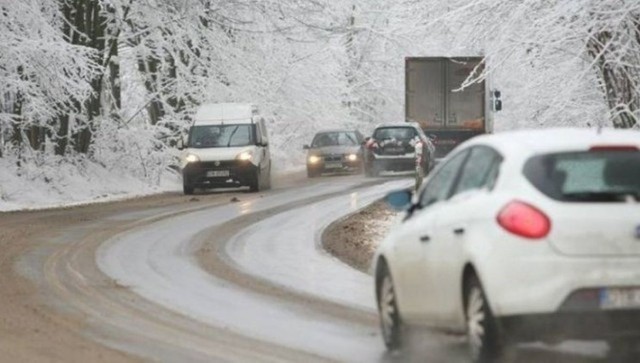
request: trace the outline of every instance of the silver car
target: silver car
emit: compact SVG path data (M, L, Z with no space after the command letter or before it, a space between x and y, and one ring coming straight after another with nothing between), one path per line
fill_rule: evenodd
M308 177L312 178L320 175L324 172L361 172L363 167L363 154L362 150L364 141L363 135L358 130L329 130L316 133L312 141L311 145L304 145L304 149L308 150L306 163Z

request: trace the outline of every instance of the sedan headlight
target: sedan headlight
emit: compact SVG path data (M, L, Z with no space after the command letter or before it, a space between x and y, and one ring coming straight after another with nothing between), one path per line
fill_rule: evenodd
M358 158L356 154L348 154L347 156L347 160L352 162L357 161Z
M185 161L188 163L194 163L200 161L200 159L197 155L193 154L187 154L185 158Z
M317 163L322 159L318 156L312 155L311 157L310 155L308 159L309 163L313 164Z
M250 151L244 151L237 155L236 157L238 160L247 161L252 159L253 155L254 154Z

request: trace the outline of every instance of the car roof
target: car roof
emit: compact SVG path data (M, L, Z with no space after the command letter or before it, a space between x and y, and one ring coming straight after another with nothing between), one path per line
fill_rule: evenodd
M359 132L358 130L354 129L329 129L325 130L321 130L316 132L315 135L320 134L326 133L345 132Z
M549 128L545 129L532 129L513 131L507 131L479 136L464 143L467 147L480 144L491 146L505 155L519 154L523 156L559 152L565 152L587 150L594 146L634 146L640 148L640 132L635 130L625 130L606 128L600 130L593 128Z
M415 122L396 122L394 123L385 123L379 124L374 128L376 129L380 128L395 127L418 127L419 129L419 124Z
M210 125L226 123L241 124L245 123L249 124L253 122L252 117L257 115L257 109L255 105L247 103L212 103L208 104L204 104L199 107L194 118L196 125Z

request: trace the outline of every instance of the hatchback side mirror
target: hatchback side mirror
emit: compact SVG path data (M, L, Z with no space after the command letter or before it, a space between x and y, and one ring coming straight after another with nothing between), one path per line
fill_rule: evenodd
M413 194L411 190L406 189L402 190L396 191L390 193L386 195L385 200L388 205L392 208L397 211L404 211L410 209L412 205L412 198Z
M307 150L310 149L309 145L304 144L306 145L303 146L303 150Z
M184 142L182 136L179 140L178 138L176 145L178 150L183 150L185 147Z

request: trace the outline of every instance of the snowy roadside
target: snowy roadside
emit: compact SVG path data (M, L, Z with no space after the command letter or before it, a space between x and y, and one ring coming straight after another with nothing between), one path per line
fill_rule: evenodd
M363 209L358 212L336 222L329 226L325 231L322 238L324 248L330 253L349 265L364 272L369 272L374 254L378 246L382 241L397 218L398 213L390 209L384 201L379 201Z
M108 169L96 163L84 161L77 165L72 163L49 161L40 165L26 164L21 167L17 167L14 159L0 158L0 212L21 211L68 207L90 204L119 201L169 192L182 192L182 179L178 171L167 168L161 173L156 171L154 177L133 176L122 170ZM290 162L275 168L272 175L277 182L291 174L304 172L304 167Z
M181 190L181 180L179 175L175 172L167 170L153 183L120 173L109 170L97 164L85 163L80 167L72 164L44 165L37 167L32 165L28 168L19 168L8 159L0 159L0 212L23 210L31 210L64 207L101 202L115 201L165 192Z

